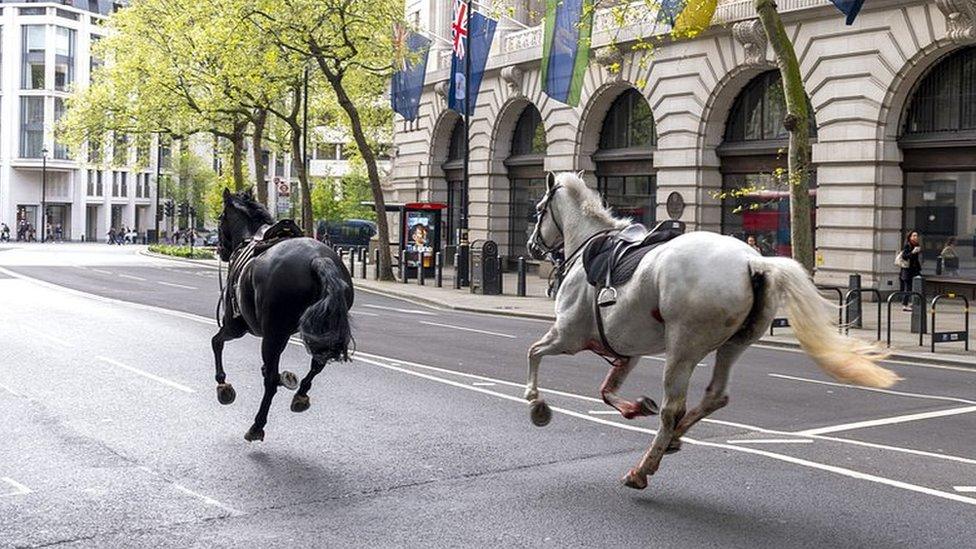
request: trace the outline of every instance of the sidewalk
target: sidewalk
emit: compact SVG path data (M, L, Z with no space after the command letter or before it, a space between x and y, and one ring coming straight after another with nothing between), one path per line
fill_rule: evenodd
M357 262L353 281L357 290L380 294L453 310L503 315L544 320L554 320L554 302L545 296L549 281L531 273L526 278L526 297L516 297L516 274L507 272L503 276L503 296L490 296L472 294L468 288L454 290L453 285L453 269L444 269L443 287L437 288L432 277L421 287L415 278L407 284L396 282L382 282L373 279L374 265L368 265L366 279L360 278L361 266ZM972 336L976 331L976 320L969 312L971 326L970 351L965 351L962 342L937 344L935 353L930 352L930 336L925 334L922 347L918 345L918 335L909 332L911 313L903 312L899 302L892 305L892 333L891 358L905 361L976 367L976 342ZM963 307L957 302L947 302L939 305L937 326L940 331L964 329ZM862 305L863 329L850 329L850 335L869 341L877 340L877 304L865 301ZM799 345L790 328L775 328L774 335L762 337L761 343L797 349ZM187 260L143 252L151 256L216 268L216 260ZM887 311L886 304L882 302L882 346L886 337ZM836 294L828 293L825 297L836 303ZM926 323L931 321L927 314Z

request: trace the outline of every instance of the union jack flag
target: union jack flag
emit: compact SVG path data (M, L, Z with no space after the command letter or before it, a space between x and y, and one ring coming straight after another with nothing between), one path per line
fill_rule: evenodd
M454 21L451 26L453 42L453 52L459 59L463 59L465 54L465 44L468 34L468 23L467 10L468 6L466 0L455 0L454 5Z

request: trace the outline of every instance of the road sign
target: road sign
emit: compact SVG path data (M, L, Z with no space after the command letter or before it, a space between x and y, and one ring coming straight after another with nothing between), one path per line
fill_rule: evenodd
M288 181L284 181L277 177L273 179L279 197L289 197L291 193L290 183Z

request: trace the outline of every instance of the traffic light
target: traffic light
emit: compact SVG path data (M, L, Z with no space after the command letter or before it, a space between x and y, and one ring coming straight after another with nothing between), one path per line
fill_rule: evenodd
M164 206L164 209L166 217L173 217L174 213L174 205L172 201L167 201Z
M188 212L188 204L185 202L181 202L178 206L178 215L181 217L187 216Z

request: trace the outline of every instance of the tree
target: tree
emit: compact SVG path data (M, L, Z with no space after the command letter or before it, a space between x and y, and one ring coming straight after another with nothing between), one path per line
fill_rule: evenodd
M328 85L363 161L370 184L376 210L380 255L380 279L393 280L392 261L389 247L390 233L385 211L385 202L375 153L380 145L376 138L383 128L392 128L392 115L383 98L392 69L393 46L389 31L395 22L402 20L404 5L400 0L377 0L373 2L357 2L353 0L255 0L251 19L262 31L276 40L282 49L304 56L315 64Z
M360 219L375 220L376 216L374 211L361 203L370 199L371 193L369 179L360 166L342 178L316 178L313 183L311 201L315 218L333 222L338 222L349 219Z

